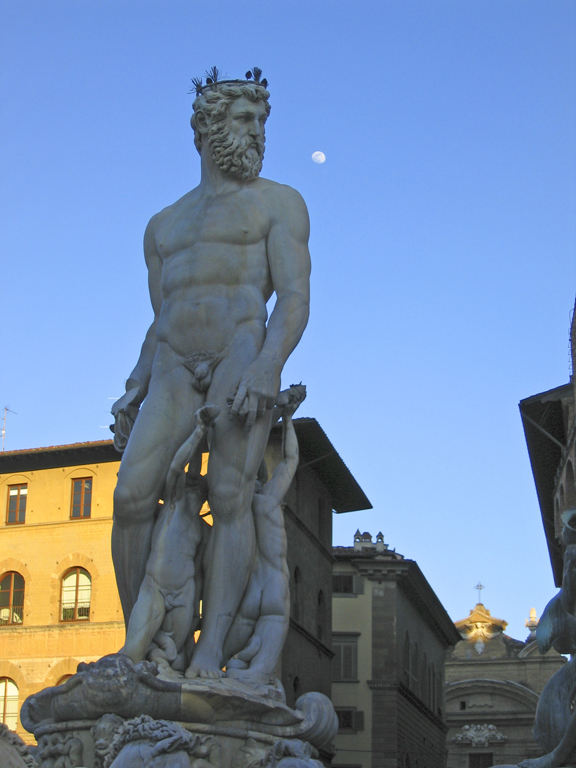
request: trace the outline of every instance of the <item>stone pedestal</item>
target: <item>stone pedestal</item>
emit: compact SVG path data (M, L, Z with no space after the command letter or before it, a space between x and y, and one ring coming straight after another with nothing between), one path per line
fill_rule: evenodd
M330 701L321 693L308 693L299 698L293 711L286 704L280 684L260 685L224 678L217 680L162 679L155 664L145 662L135 665L125 656L112 655L92 664L80 664L77 674L61 686L47 689L27 699L21 710L21 721L39 742L34 754L40 768L52 768L55 764L68 768L273 768L282 763L281 768L319 768L318 750L329 749L337 730L337 719Z

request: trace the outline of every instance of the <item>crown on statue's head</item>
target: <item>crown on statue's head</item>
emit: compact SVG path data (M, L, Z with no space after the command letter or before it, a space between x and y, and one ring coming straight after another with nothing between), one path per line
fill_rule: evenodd
M214 66L205 72L204 78L192 78L192 82L193 88L190 92L200 96L207 89L213 89L225 84L245 84L252 83L267 88L268 82L265 78L261 80L262 70L256 66L246 72L244 80L240 79L228 79L220 72L216 66Z

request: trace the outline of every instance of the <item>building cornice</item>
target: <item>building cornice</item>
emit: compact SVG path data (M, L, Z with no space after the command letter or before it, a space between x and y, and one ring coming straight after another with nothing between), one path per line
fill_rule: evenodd
M87 464L97 464L113 462L120 462L122 455L115 450L112 440L105 440L57 446L53 446L6 452L0 453L0 474L12 474L17 472L49 469Z
M446 647L454 646L462 639L442 604L422 573L416 562L411 560L362 559L358 558L351 560L352 565L357 569L359 573L371 581L378 583L389 581L395 581L404 589L410 599L426 619L429 625Z
M291 627L300 634L309 642L315 646L318 650L330 659L334 658L334 652L332 651L318 639L292 618L290 618L290 627Z
M561 542L556 539L554 501L558 469L566 462L569 446L575 435L574 425L564 425L564 404L574 400L574 384L570 382L553 389L524 399L519 404L519 408L536 489L556 587L560 587L562 583L563 549ZM568 436L565 427L568 426Z

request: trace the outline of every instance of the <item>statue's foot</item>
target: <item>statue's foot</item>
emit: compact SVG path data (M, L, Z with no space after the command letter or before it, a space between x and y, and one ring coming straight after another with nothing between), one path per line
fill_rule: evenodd
M194 679L198 678L205 679L218 679L224 677L224 672L219 669L212 669L203 667L193 664L192 663L185 673L185 678L190 679Z
M185 678L192 679L198 678L205 679L218 679L224 676L217 659L204 655L195 654L185 674Z

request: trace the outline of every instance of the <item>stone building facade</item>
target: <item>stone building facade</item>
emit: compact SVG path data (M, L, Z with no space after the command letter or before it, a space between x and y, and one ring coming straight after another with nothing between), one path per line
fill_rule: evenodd
M442 768L445 764L444 677L445 651L461 639L445 610L415 562L389 549L380 533L374 543L370 534L357 532L352 547L334 547L333 588L333 652L332 699L338 715L340 727L336 741L337 753L332 764L339 768Z
M79 661L93 661L117 650L124 642L124 625L111 557L112 496L120 459L109 441L0 453L0 686L0 718L27 740L31 738L21 727L16 713L26 697L45 687L58 684L75 672ZM284 504L292 598L292 610L289 633L278 673L285 687L289 705L305 691L316 690L331 695L331 667L332 511L343 512L370 507L368 500L315 419L294 420L300 446L301 463ZM272 431L265 459L270 473L281 458L281 426L276 426ZM204 454L204 470L209 456Z
M544 754L531 735L539 695L547 681L567 660L552 649L545 655L539 655L534 633L537 623L535 611L531 610L531 618L526 623L531 632L526 641L520 641L505 635L506 621L491 616L490 612L482 603L478 603L468 617L455 623L462 639L448 655L446 661L446 721L449 728L447 737L448 757L447 768L488 768L493 765L507 764L514 765L527 758L537 757Z
M576 509L576 379L574 373L576 358L576 311L572 317L570 340L572 371L569 382L546 392L531 396L521 401L519 406L542 518L555 584L559 588L562 582L563 546L560 538L562 527L562 514L570 509Z

